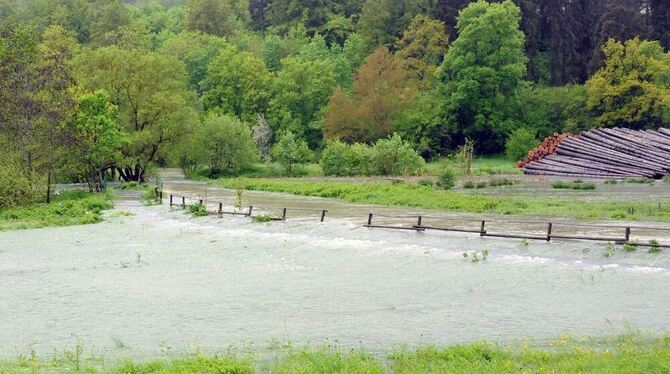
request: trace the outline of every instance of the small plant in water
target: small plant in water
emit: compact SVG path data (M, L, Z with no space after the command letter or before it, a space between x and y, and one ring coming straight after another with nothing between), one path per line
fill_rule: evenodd
M649 241L650 247L648 251L650 253L659 253L661 252L661 248L658 241L654 239L653 239Z
M638 247L639 246L635 243L627 243L623 245L623 250L628 253L637 251Z
M264 223L273 221L273 220L272 216L268 215L260 215L252 217L252 219L254 223Z
M521 245L525 247L526 247L530 244L529 243L528 239L522 239L521 241Z
M244 189L238 188L236 191L236 195L235 208L239 210L240 209L242 208L243 200Z
M608 242L603 250L604 251L602 253L604 257L609 257L613 256L615 252L615 248L613 244L610 242Z
M195 217L201 217L206 216L209 214L208 213L205 206L204 205L196 204L192 204L187 207L187 209L188 213Z

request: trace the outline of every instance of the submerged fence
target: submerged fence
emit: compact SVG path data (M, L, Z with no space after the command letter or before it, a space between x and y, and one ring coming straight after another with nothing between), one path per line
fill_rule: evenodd
M553 240L567 240L608 242L623 245L658 248L670 248L670 244L658 243L651 234L656 234L664 232L670 237L670 227L590 224L555 221L526 221L483 219L469 219L444 216L424 215L387 215L376 213L369 213L364 227L373 229L406 230L420 232L432 231L476 234L482 237L523 239L549 242ZM325 221L328 210L284 207L280 208L264 208L259 206L237 207L237 210L227 210L223 202L216 202L218 209L214 211L207 211L208 214L223 216L228 215L254 218L253 212L278 210L282 213L277 216L263 216L270 221L286 221L290 211L318 213L320 223ZM187 202L207 207L206 201L201 198L193 198L169 193L169 206L187 209ZM524 227L527 231L506 230L499 227L514 225ZM643 238L646 242L640 242ZM160 197L162 201L162 191Z

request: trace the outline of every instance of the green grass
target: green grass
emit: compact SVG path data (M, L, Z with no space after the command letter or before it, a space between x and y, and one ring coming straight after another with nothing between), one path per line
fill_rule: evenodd
M657 203L650 203L635 201L590 202L574 198L538 197L483 196L435 189L428 187L405 183L397 184L379 182L363 183L306 180L294 179L290 180L236 178L238 179L223 179L213 182L227 188L242 188L250 190L292 193L297 195L335 198L354 203L359 203L396 206L406 206L474 213L519 214L539 214L560 217L571 217L581 219L647 220L670 221L670 204L665 204L659 207Z
M101 211L112 208L113 195L110 193L94 194L82 191L65 191L58 195L54 196L51 204L37 204L0 210L0 231L58 226L66 226L88 224L102 222Z
M521 170L516 167L516 163L502 156L495 156L493 157L478 157L473 160L472 171L471 175L476 176L481 176L503 174L520 174ZM431 162L426 164L425 169L425 174L436 176L442 172L444 166L442 160ZM459 172L456 161L448 158L446 161L449 165L453 167L454 171Z
M208 216L209 214L206 207L204 205L198 204L191 204L186 207L188 214L192 215L194 217L201 217Z
M595 190L597 185L590 183L584 183L580 180L577 180L572 183L561 181L557 181L551 184L554 189L563 189L584 190Z
M0 372L9 374L20 373L163 373L219 373L242 374L260 372L283 374L302 373L306 374L355 373L381 374L386 373L408 374L419 373L631 373L666 373L670 371L670 337L644 338L636 334L614 338L598 339L578 339L565 335L550 343L550 347L542 348L526 343L519 346L504 346L481 342L443 347L427 346L416 349L400 348L389 354L373 354L362 348L351 350L331 346L297 349L291 347L275 349L275 360L253 360L259 356L248 352L243 358L233 353L211 356L199 353L183 357L172 357L142 362L129 360L109 361L99 357L82 358L80 350L49 360L39 360L32 356L22 356L13 361L0 361Z

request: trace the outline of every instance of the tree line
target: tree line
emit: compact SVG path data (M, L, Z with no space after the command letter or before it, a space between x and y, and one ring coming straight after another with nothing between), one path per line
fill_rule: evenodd
M105 179L143 180L147 169L156 164L209 165L213 174L238 173L245 165L260 160L302 160L317 157L331 141L367 145L396 134L428 160L446 155L470 139L479 153L501 153L513 133L536 139L556 132L577 131L597 126L657 127L670 122L670 3L653 0L509 0L497 2L456 0L136 0L0 0L0 141L6 150L2 164L15 166L12 172L28 186L50 186L53 180L87 180L93 189L101 188Z

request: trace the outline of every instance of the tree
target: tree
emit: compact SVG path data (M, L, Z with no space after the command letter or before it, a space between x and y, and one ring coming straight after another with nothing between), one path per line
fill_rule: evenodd
M521 128L514 130L506 142L506 155L508 159L516 162L521 160L526 157L529 151L536 147L539 143L534 132L525 128Z
M284 167L288 175L293 175L295 165L307 162L313 156L307 144L304 139L297 138L292 132L288 131L281 135L272 150L273 159Z
M417 14L425 14L429 12L431 1L425 0L367 0L363 6L362 13L358 25L358 32L366 41L369 52L381 45L392 47L392 43L401 36L403 32Z
M483 153L498 153L504 148L504 142L511 130L519 126L517 92L526 72L527 59L524 53L524 34L519 30L520 10L512 1L508 0L498 4L479 1L471 4L461 11L458 22L459 37L455 40L445 57L444 62L437 73L443 84L441 89L445 99L445 122L450 127L450 131L460 143L467 137L474 139Z
M231 36L237 29L242 29L244 24L248 23L250 19L248 0L188 0L186 11L186 26L189 31L200 31L207 34L222 36Z
M649 0L649 6L651 13L651 26L651 37L654 39L659 40L661 44L666 50L670 50L670 3L665 0Z
M111 103L109 93L99 90L90 94L83 94L79 99L74 117L66 126L66 131L70 144L68 155L69 160L74 168L84 175L91 191L101 191L103 184L105 171L118 163L121 159L121 147L123 143L123 135L117 121L119 108Z
M205 80L209 64L216 57L226 45L224 39L219 37L205 34L198 32L184 32L172 36L165 41L160 50L161 54L175 57L183 63L189 76L189 83L191 88L202 95L202 89L201 83Z
M647 0L604 0L604 5L599 24L598 41L598 46L601 47L605 45L609 39L614 39L622 42L637 37L645 37L648 32L646 18L643 12L645 10ZM599 68L603 65L605 57L600 48L595 48L591 64L595 69Z
M442 21L445 25L447 34L453 39L455 39L457 35L457 29L456 27L459 11L464 8L474 0L437 0L435 7L433 9L433 14L435 18Z
M121 0L91 0L88 10L89 12L87 17L90 21L90 40L93 44L100 45L103 43L106 34L117 30L124 25L128 25L131 21L128 10Z
M78 79L83 88L91 90L104 89L110 94L112 103L119 107L119 119L122 130L128 138L128 145L123 150L123 160L117 165L117 170L122 178L127 181L140 181L144 179L146 171L160 157L164 147L179 141L183 135L189 132L196 119L194 94L188 88L188 77L183 64L175 58L154 53L122 50L116 47L105 47L80 55L75 65L79 66Z
M248 52L242 52L231 46L226 46L214 60L209 64L207 76L203 82L204 95L203 99L206 109L220 108L224 114L228 114L239 117L245 121L253 121L259 114L264 113L270 96L272 80L271 74L266 68L264 61Z
M435 20L423 15L417 15L396 45L397 51L396 56L401 60L404 67L412 77L421 82L426 81L433 77L434 72L441 64L448 47L449 41L444 25L441 21Z
M267 18L271 25L273 30L281 34L285 33L292 27L296 25L301 24L305 26L309 34L313 35L323 30L323 26L327 23L330 16L341 12L341 8L336 0L273 0L268 6Z
M215 177L222 175L237 175L257 161L257 153L250 129L235 117L224 115L210 114L199 129L196 138L197 147L203 152L204 160L210 167L210 176Z
M403 108L410 102L414 95L414 89L406 83L406 72L399 61L384 47L380 47L373 52L359 70L353 89L353 95L349 96L342 90L336 91L330 99L326 116L326 137L338 139L348 142L370 142L390 134L393 114Z
M587 82L588 96L588 106L599 115L596 119L598 124L608 126L619 126L623 125L635 128L654 128L664 124L670 123L670 53L665 53L659 42L655 41L643 41L636 38L623 43L612 39L606 43L603 49L606 64Z
M259 31L264 34L269 25L267 17L268 11L268 7L272 0L249 0L249 8L252 25L255 30Z

